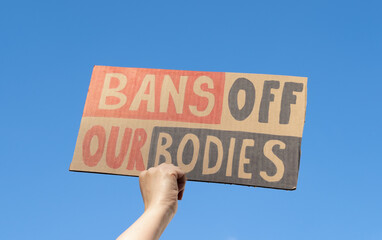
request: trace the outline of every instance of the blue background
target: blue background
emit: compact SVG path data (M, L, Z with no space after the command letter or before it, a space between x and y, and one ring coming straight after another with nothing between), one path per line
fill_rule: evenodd
M324 0L316 1L277 0L259 1L166 1L37 1L1 1L0 8L0 132L0 239L114 239L144 211L137 178L131 177L68 172L71 162L93 65L208 71L238 72L289 75L308 77L308 105L303 140L299 180L297 190L292 192L230 185L189 182L177 214L161 239L219 239L228 240L261 239L382 239L381 146L381 80L382 32L381 1Z

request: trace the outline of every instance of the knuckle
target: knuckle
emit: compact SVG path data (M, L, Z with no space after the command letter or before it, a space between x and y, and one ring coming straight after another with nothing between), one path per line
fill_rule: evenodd
M149 171L145 170L143 171L139 174L139 178L144 178L147 174L147 172Z
M158 170L156 167L153 167L147 170L147 176L153 176L157 174Z

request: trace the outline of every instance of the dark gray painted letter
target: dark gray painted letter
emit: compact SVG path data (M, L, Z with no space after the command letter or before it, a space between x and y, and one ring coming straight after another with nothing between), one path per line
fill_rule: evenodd
M287 82L286 82L283 90L282 97L280 114L279 123L282 124L288 124L289 122L291 110L290 105L292 104L296 104L296 96L292 94L294 93L292 92L302 92L303 88L303 83Z
M241 121L247 118L251 113L253 109L255 101L255 88L253 84L248 79L244 78L238 78L234 83L231 88L229 93L228 102L229 107L231 114L236 120ZM245 102L244 106L240 109L239 108L237 100L238 93L241 89L245 91Z
M271 89L277 89L281 86L280 85L279 81L265 81L264 83L262 99L261 101L259 113L259 122L266 123L268 123L269 110L269 106L271 101L274 101L274 94L271 93Z

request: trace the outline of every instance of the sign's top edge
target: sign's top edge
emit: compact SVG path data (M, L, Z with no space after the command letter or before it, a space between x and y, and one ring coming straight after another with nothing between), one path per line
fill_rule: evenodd
M99 67L103 67L122 68L129 68L140 69L159 70L180 71L197 72L204 72L219 73L238 74L248 74L265 75L271 77L273 76L278 77L286 77L301 78L301 80L303 80L307 81L308 77L302 76L297 76L278 74L267 74L259 73L255 73L231 72L227 72L211 71L193 70L188 70L172 69L156 68L152 68L134 67L128 67L114 66L98 65L94 65L93 68Z

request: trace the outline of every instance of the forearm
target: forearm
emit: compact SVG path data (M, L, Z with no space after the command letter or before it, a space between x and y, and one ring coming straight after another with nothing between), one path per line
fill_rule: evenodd
M144 212L139 219L117 238L117 240L158 240L161 235L173 217L175 215L170 211L168 211L162 208L152 208L154 209L149 209Z

